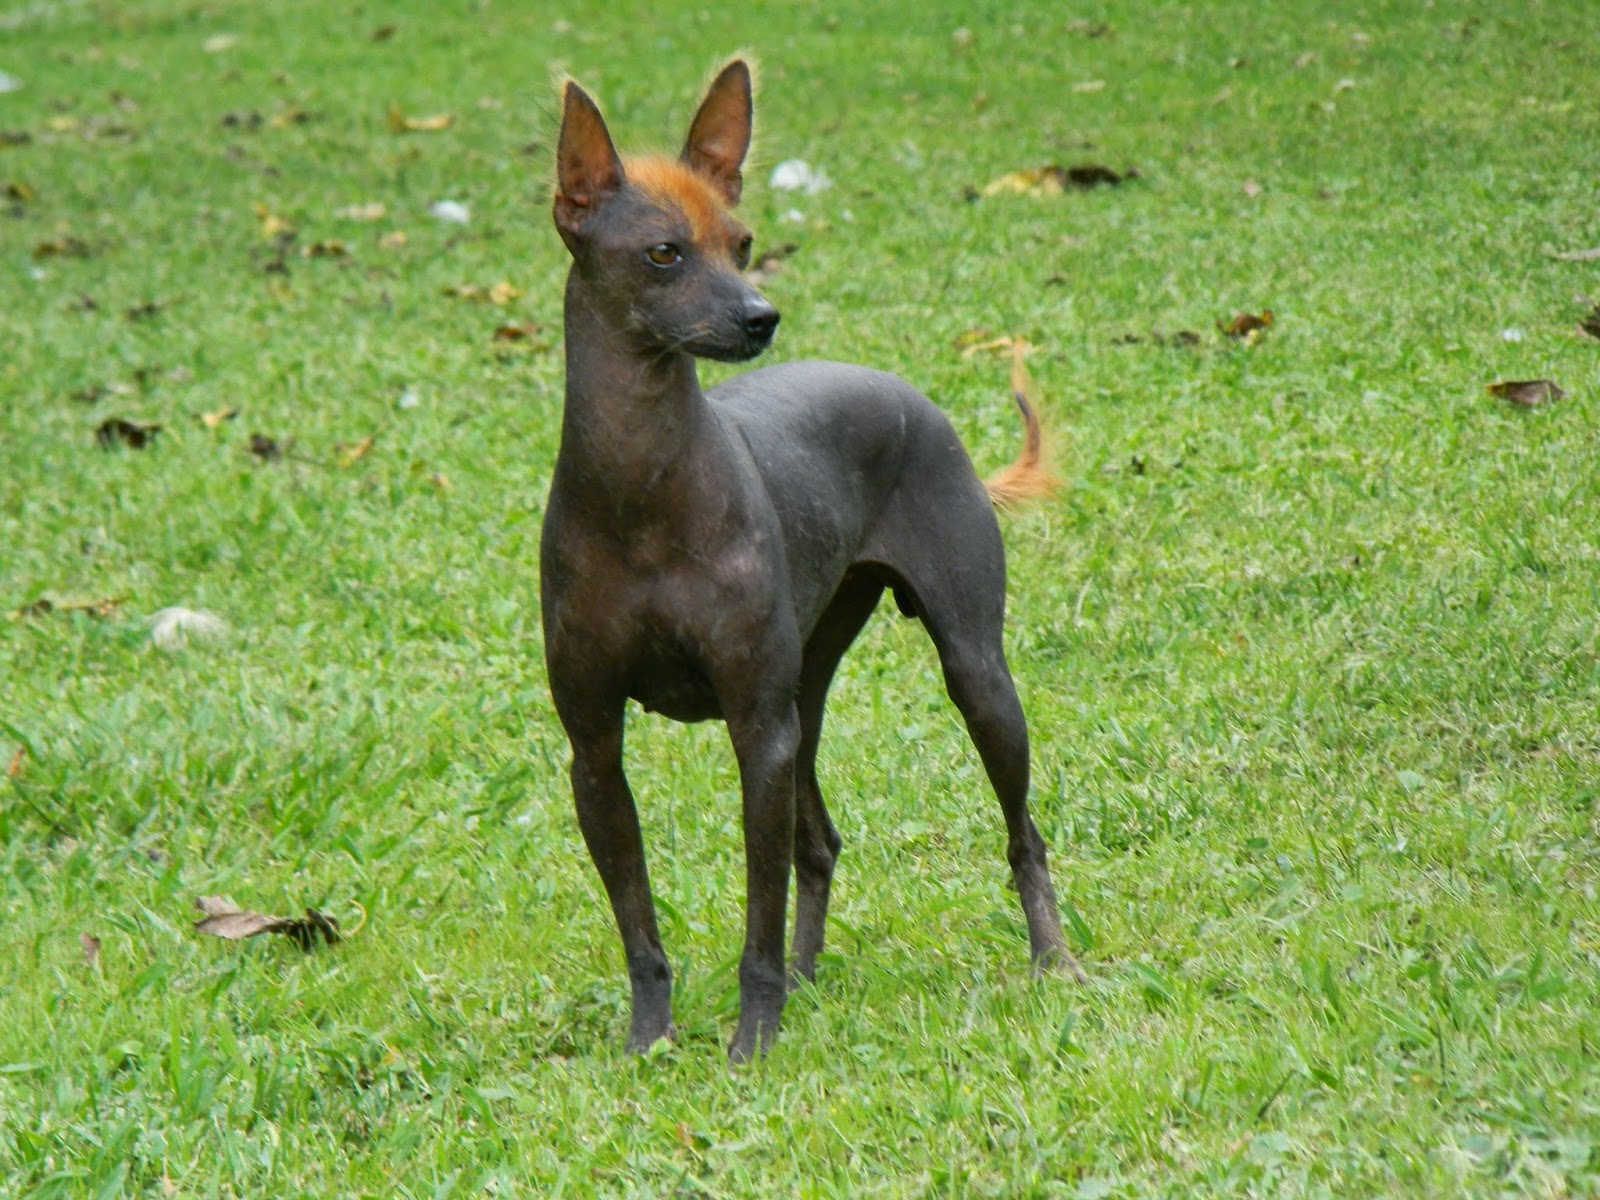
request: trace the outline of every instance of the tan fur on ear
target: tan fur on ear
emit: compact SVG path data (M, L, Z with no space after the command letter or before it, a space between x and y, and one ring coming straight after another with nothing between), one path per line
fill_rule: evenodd
M1025 423L1025 440L1023 450L1015 461L985 481L983 486L996 508L1011 509L1048 498L1065 486L1049 465L1044 431L1030 396L1036 389L1023 361L1024 346L1019 342L1013 344L1011 380L1013 395Z

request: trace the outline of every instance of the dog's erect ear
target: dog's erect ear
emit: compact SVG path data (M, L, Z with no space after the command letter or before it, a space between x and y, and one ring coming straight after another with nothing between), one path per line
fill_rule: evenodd
M742 165L751 141L753 116L752 81L749 67L743 59L735 59L720 72L710 86L694 118L681 155L682 161L714 183L729 206L738 204L742 191Z
M553 205L555 223L564 236L575 235L603 201L622 186L625 178L622 164L599 110L589 95L574 82L567 81L564 91L564 108L557 152L557 188Z

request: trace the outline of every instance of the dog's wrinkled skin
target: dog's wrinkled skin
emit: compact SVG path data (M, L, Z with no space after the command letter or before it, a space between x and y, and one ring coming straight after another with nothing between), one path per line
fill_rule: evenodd
M573 83L565 88L554 219L573 260L566 292L566 407L542 538L541 575L547 662L554 701L573 748L571 779L582 833L607 891L624 943L633 1001L628 1047L637 1052L672 1034L670 970L660 942L637 815L622 764L624 712L628 698L679 721L725 720L740 769L747 872L747 933L740 967L741 1013L728 1054L740 1063L771 1047L789 987L783 939L791 864L797 877L794 974L814 978L839 842L818 790L815 762L826 694L837 664L887 588L928 630L1007 820L1009 858L1029 929L1034 964L1077 972L1063 941L1043 843L1028 813L1029 737L1001 644L1006 568L992 500L943 414L903 380L860 367L814 361L755 370L703 394L694 357L738 362L769 345L779 314L739 273L749 260L750 234L734 215L751 128L751 74L735 60L710 85L679 159L620 160L595 103ZM1039 471L1036 435L1011 474L1024 485Z

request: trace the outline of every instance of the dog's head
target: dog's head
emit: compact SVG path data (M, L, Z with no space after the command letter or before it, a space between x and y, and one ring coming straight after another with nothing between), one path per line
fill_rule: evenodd
M553 214L557 230L571 253L591 303L601 306L606 319L639 340L642 348L662 352L680 351L722 361L740 361L759 355L773 339L779 312L740 275L749 262L753 240L749 229L733 213L742 192L742 166L750 144L753 114L751 73L745 61L735 59L716 76L697 111L680 155L621 159L596 104L575 82L565 84Z

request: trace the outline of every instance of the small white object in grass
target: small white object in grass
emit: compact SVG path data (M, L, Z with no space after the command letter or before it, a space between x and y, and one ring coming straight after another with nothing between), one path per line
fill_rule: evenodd
M193 610L180 606L171 606L158 611L150 619L152 641L159 648L170 651L180 649L192 639L201 640L219 637L226 629L226 623L214 614L200 610Z
M398 409L409 410L421 407L421 398L415 390L408 387L402 393L397 402Z
M32 280L36 282L41 282L49 277L49 272L43 268L34 266L29 269L29 275Z
M215 34L203 43L203 48L206 53L214 54L224 52L231 49L237 45L239 40L236 34Z
M805 214L799 210L791 208L780 215L779 220L782 223L797 224L804 224L806 220Z
M430 214L438 219L449 223L466 224L470 222L470 210L466 205L452 200L441 200L432 205L429 210Z
M769 181L772 188L783 191L803 191L809 195L816 194L832 186L832 182L826 174L813 168L805 160L791 159L780 163L775 167Z
M0 94L18 92L24 85L20 79L4 71L0 71Z
M1510 327L1503 330L1501 334L1502 339L1508 343L1521 343L1524 339L1524 333L1520 328Z

